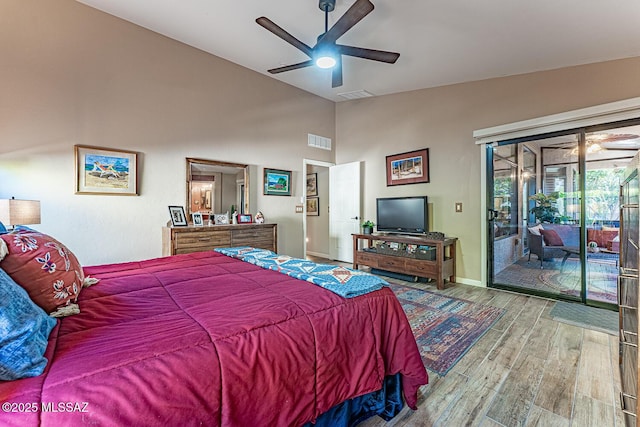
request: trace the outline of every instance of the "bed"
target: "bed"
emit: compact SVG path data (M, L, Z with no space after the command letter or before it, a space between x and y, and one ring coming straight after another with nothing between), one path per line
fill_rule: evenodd
M49 336L45 357L49 361L40 376L0 382L0 401L3 405L2 426L149 425L297 426L320 421L339 406L380 392L386 380L400 379L398 386L407 405L415 409L418 388L427 382L427 375L406 317L397 299L388 287L347 299L312 283L211 251L148 260L83 268L85 275L99 280L98 284L82 290L78 297L81 313L59 319Z

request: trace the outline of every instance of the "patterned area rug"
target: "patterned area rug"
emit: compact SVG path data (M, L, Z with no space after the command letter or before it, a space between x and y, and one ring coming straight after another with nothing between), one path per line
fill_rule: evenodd
M399 299L408 318L426 368L443 377L491 327L502 316L506 310L461 299L444 296L434 292L417 289L395 283L390 283L391 288Z

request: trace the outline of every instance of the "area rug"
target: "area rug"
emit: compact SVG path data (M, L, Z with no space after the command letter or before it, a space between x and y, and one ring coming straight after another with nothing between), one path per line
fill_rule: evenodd
M394 283L390 283L391 288L398 298L408 318L426 368L443 377L493 325L505 313L505 309L484 305L467 300L449 297L433 292L414 288Z
M587 306L577 303L572 303L561 301L557 301L550 313L555 320L584 328L595 330L613 335L617 335L618 325L618 313L614 311Z

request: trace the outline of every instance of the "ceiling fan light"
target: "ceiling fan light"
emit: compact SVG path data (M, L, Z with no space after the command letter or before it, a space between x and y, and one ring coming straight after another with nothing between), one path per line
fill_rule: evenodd
M326 69L334 67L336 64L336 59L331 56L326 55L322 55L315 59L315 61L316 65L320 68Z

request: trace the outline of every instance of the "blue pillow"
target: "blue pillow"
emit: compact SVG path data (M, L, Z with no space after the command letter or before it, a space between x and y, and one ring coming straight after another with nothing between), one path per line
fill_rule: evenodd
M0 268L0 331L0 380L12 380L40 375L44 370L48 360L43 356L47 346L49 334L56 324L56 320L47 315L42 309L33 303L24 289L15 283L5 271Z
M8 231L2 222L0 222L0 234L6 234Z

